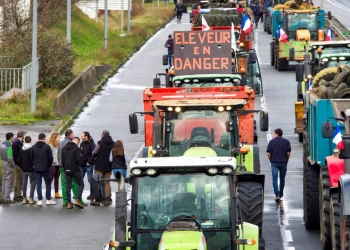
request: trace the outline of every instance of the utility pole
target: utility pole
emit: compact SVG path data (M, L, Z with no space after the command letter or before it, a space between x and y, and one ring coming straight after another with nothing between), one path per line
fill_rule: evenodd
M321 2L320 9L324 9L324 0L321 0Z
M96 24L98 21L98 16L99 12L98 5L98 0L96 0Z
M66 34L67 38L67 44L70 45L71 41L71 0L67 0L67 36Z
M31 114L33 114L36 110L36 99L37 71L37 21L37 0L33 0L33 8L32 37L32 58L31 87Z
M105 0L104 17L104 48L107 49L108 37L108 0Z
M131 12L131 0L128 0L128 18L127 31L129 34L130 30L130 26Z

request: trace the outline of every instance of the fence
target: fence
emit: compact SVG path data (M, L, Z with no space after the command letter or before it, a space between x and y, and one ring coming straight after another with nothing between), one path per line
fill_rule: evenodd
M4 68L0 67L0 92L4 93L8 91L13 88L19 88L23 90L25 90L30 89L31 85L30 83L31 79L32 69L32 63L30 63L25 66L21 68ZM39 82L38 81L39 75L39 57L36 62L37 64L35 76L35 83Z

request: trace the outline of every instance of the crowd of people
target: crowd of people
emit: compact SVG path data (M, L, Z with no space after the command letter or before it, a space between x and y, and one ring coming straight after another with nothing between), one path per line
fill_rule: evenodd
M60 140L60 135L56 132L52 133L46 144L46 134L40 133L35 144L32 143L32 138L28 136L26 131L17 131L17 138L11 131L5 135L5 140L0 146L0 157L2 161L2 169L3 173L2 186L2 200L3 204L11 204L17 202L21 202L24 204L43 206L42 181L44 179L46 190L45 195L46 205L55 205L56 202L51 195L51 189L52 181L54 184L54 198L59 199L63 199L63 204L67 209L71 209L75 206L82 209L89 204L83 202L82 195L84 188L84 178L86 174L90 187L90 193L87 199L91 201L91 206L100 206L102 202L106 207L112 203L110 182L104 181L106 196L105 200L99 200L95 199L92 178L93 174L101 174L104 179L111 179L112 172L115 177L118 172L125 177L127 173L127 164L131 161L124 149L123 143L119 140L113 141L108 130L103 130L100 140L96 144L88 131L83 132L80 138L75 136L71 129L65 130L65 137L63 141ZM27 196L27 190L28 178L30 183L29 196ZM62 196L59 192L59 179L61 182ZM37 200L34 198L35 188L37 193ZM71 192L73 192L74 203L71 199ZM10 197L13 190L13 198Z

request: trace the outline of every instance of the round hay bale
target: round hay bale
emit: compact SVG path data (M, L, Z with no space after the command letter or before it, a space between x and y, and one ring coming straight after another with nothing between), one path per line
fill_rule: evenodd
M337 68L335 67L330 67L325 69L324 69L317 73L313 79L313 80L312 84L314 88L315 87L319 86L319 82L323 79L328 82L333 80L337 72Z

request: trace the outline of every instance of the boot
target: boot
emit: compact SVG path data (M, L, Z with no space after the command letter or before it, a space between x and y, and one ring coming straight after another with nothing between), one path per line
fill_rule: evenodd
M74 205L82 209L84 208L84 204L78 199L75 199Z
M36 201L32 198L29 199L29 204L32 205L36 204L38 202Z
M25 196L23 199L23 202L21 203L25 204L29 204L29 202L27 198Z
M67 209L73 209L73 204L70 202L68 202L67 205Z
M55 194L55 198L61 199L62 197L59 192L56 192Z

